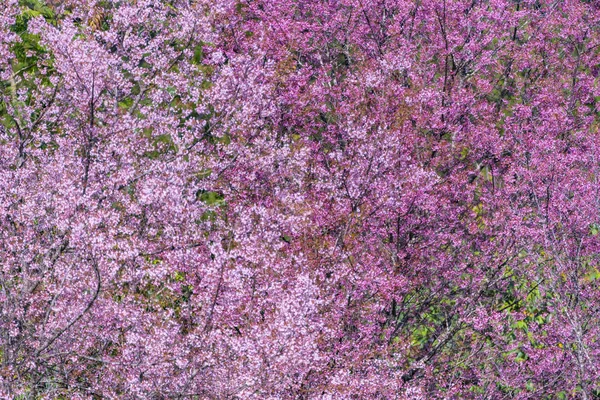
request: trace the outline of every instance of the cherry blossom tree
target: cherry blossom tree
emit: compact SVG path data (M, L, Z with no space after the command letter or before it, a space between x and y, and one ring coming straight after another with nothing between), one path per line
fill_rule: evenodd
M3 0L0 30L0 396L13 399L256 399L595 398L600 396L599 341L600 152L598 106L600 95L600 7L591 0L322 0L316 1L210 0Z

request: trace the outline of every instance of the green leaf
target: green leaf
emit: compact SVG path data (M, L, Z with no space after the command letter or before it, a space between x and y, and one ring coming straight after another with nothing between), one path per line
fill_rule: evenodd
M289 244L290 242L291 244L291 237L287 235L283 235L279 238L285 242Z

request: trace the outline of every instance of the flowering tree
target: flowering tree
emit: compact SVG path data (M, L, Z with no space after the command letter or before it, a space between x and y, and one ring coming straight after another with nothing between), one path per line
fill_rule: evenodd
M84 399L407 398L594 398L600 395L599 324L600 145L597 103L600 96L600 8L594 1L574 0L323 0L319 1L219 0L80 0L76 1L4 0L0 26L0 395L11 399Z

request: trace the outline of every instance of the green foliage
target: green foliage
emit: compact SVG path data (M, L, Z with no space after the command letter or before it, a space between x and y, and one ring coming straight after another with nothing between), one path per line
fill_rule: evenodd
M201 201L210 206L218 206L224 204L224 199L223 195L216 192L211 191L199 190L196 194L196 198Z
M0 91L10 99L10 105L13 111L9 113L9 105L0 100L0 122L10 132L17 124L22 125L29 119L34 122L40 114L34 113L28 116L22 114L23 107L32 105L37 100L35 96L36 90L40 82L44 86L52 86L49 79L53 71L53 58L41 44L39 35L30 33L28 29L29 22L34 18L41 17L51 24L57 24L57 20L52 9L39 0L26 0L20 2L22 12L16 18L15 22L10 29L19 36L20 40L13 43L11 49L14 58L10 61L12 68L12 77L7 81L0 82ZM16 95L21 89L27 89L27 94L25 100Z

